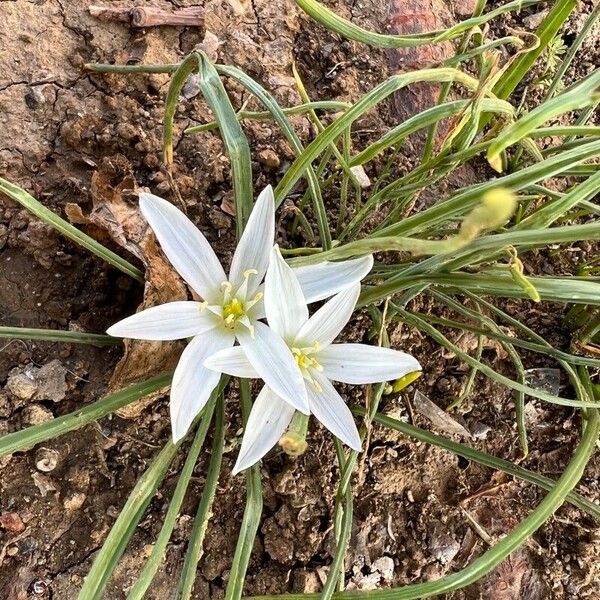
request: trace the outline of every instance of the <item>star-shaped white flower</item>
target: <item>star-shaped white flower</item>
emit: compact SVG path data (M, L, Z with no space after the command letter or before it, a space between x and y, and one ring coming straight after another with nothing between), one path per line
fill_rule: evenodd
M307 303L296 274L285 262L275 246L265 280L265 306L267 319L271 328L280 335L291 351L302 375L301 385L307 397L310 410L324 426L351 448L358 451L361 447L360 437L351 412L332 384L331 380L351 384L376 383L400 378L408 373L421 370L419 362L411 355L391 349L352 343L332 343L352 316L360 291L360 283L355 283L332 298L309 318ZM265 385L255 400L247 423L234 473L244 470L258 461L277 443L292 419L295 408L265 381ZM260 378L261 374L254 368L245 346L235 346L215 353L203 363L207 367L239 377ZM296 377L292 385L298 385Z
M115 324L107 330L110 335L145 340L174 340L192 337L178 363L171 386L170 411L174 442L182 438L218 383L220 374L203 366L204 360L219 350L231 347L236 340L245 347L254 369L280 396L300 411L308 412L308 400L301 388L302 378L292 353L279 336L259 320L265 317L262 285L274 239L275 209L272 189L269 185L258 197L242 237L235 251L228 278L207 239L182 212L166 200L147 193L140 194L140 209L156 236L164 253L177 271L203 301L177 301L146 309ZM313 302L330 296L363 277L372 267L371 257L340 263L328 263L296 270L309 300Z

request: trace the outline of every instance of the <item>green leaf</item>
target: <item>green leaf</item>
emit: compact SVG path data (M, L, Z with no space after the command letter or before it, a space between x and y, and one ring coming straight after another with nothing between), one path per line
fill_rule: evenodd
M27 449L36 444L59 436L82 427L124 406L164 387L169 385L172 377L172 373L165 373L139 383L133 384L120 391L106 396L90 405L58 418L0 437L0 457L5 456L14 452Z
M0 177L0 191L25 208L38 218L58 231L66 237L89 251L111 265L140 282L144 282L144 275L139 269L104 246L89 236L85 234L47 208L23 189Z

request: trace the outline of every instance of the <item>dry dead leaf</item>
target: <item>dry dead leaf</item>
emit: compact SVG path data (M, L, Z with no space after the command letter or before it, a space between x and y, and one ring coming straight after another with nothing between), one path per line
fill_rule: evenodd
M478 345L478 337L475 333L467 331L461 331L454 342L457 347L464 352L470 354L474 353ZM494 339L490 338L484 336L483 344L483 348L487 350L493 350L501 361L509 356L500 342ZM457 355L450 350L442 350L442 356L447 359L453 358Z
M448 434L469 438L473 437L468 430L454 419L450 415L440 408L422 393L416 389L413 400L413 406L416 411L430 421L438 429Z
M146 280L143 301L138 310L172 301L187 299L187 288L160 250L153 234L140 212L137 196L137 188L130 164L125 157L119 155L103 161L92 177L91 190L93 205L90 215L85 215L77 205L71 205L66 211L69 218L78 223L84 221L107 232L110 238L144 263ZM109 393L162 372L174 369L183 348L181 342L151 342L136 340L126 340L124 356L118 364L109 383ZM127 418L134 418L165 392L165 388L119 410L118 415Z

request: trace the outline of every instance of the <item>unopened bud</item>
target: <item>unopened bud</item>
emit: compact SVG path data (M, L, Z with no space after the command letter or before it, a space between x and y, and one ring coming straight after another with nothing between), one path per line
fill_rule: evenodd
M402 377L398 379L393 383L392 392L397 393L405 388L416 380L421 377L423 371L412 371Z
M305 453L308 445L305 438L302 434L292 431L288 431L279 439L279 445L287 455L295 457L300 456Z
M509 190L502 188L496 188L486 192L483 196L481 203L472 210L464 219L460 231L460 235L469 239L476 237L481 231L485 230L494 229L504 224L513 214L516 208L517 200L516 196Z

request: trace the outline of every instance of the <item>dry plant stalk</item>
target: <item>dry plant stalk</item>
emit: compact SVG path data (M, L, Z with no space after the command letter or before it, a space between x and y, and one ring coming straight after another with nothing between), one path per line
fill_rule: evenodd
M94 5L89 7L90 14L100 20L107 21L114 21L128 23L133 27L140 28L168 25L175 26L201 27L204 23L204 8L200 6L189 7L173 12L160 9L156 7L137 7L131 8L103 7Z

